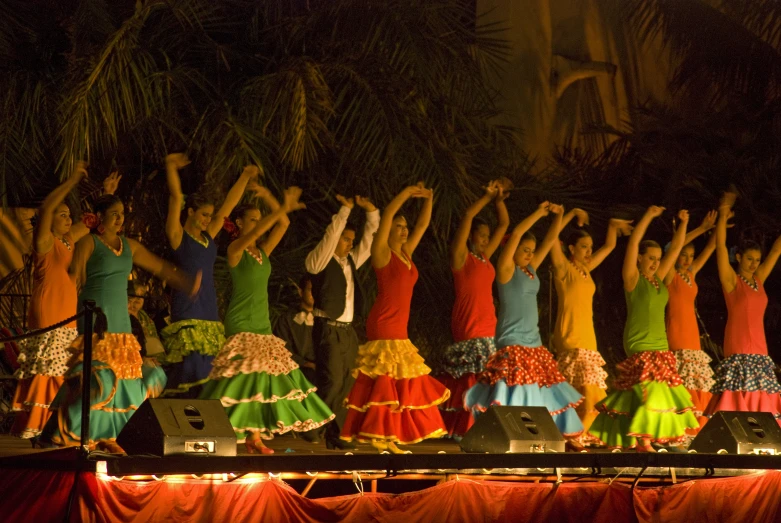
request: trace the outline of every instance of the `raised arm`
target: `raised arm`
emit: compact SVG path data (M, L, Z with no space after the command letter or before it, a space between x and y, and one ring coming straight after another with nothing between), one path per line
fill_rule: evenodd
M688 210L680 210L678 214L679 224L676 230L669 248L663 257L657 270L657 274L660 279L665 280L673 267L685 243L686 234L689 218Z
M554 272L554 276L560 280L564 278L566 274L568 261L565 253L562 248L562 244L559 235L566 225L579 213L581 213L579 219L581 225L587 222L588 216L585 212L579 209L573 209L566 214L560 221L558 233L550 248L551 262ZM551 212L555 212L555 209L551 209Z
M262 242L261 247L269 257L283 237L290 225L290 220L286 213L277 220L266 239ZM257 185L255 190L256 194L266 205L273 212L280 208L280 204L267 187Z
M201 277L200 271L194 278L189 276L186 272L178 270L176 266L160 258L145 248L142 244L135 240L127 238L132 253L133 263L137 265L177 289L186 293L191 296L195 296L200 289Z
M530 264L535 271L546 257L553 245L559 241L559 234L565 225L564 220L564 210L563 206L555 204L551 204L549 208L550 212L554 215L553 219L547 233L542 242L538 243L534 255ZM568 213L568 221L574 217L574 213Z
M248 234L241 236L229 244L227 251L227 259L229 266L235 267L238 263L244 250L257 242L258 238L274 226L286 213L305 208L304 204L298 201L302 192L300 188L296 187L291 187L285 190L285 202L283 206L279 206L269 214L261 219Z
M183 228L180 220L182 208L184 203L184 197L181 188L181 182L178 170L190 164L190 161L184 153L173 153L166 156L166 179L169 191L168 211L167 214L165 232L170 245L174 250L178 249L182 239L183 233Z
M625 220L613 218L609 221L605 242L597 251L593 253L588 269L592 271L597 268L616 247L618 237L624 235L629 236L633 229L630 220Z
M419 244L430 223L432 213L434 196L433 189L422 188L422 195L424 202L415 224L414 230L410 233L406 242L402 247L403 251L411 258L415 250Z
M661 215L664 210L664 207L652 206L646 210L644 215L632 232L627 245L622 271L622 276L625 290L632 291L636 287L639 276L637 264L639 250L639 246L652 220Z
M733 216L732 205L734 202L734 194L728 192L722 199L722 203L719 208L719 214L716 226L716 254L719 277L724 292L729 293L733 292L737 283L737 276L730 263L729 254L726 243L727 235L727 221Z
M260 167L253 165L244 166L242 173L227 194L225 199L220 207L216 212L207 228L207 232L211 238L215 238L223 226L225 220L241 200L242 196L247 188L249 183L258 178L260 171Z
M512 277L515 267L514 256L523 235L541 218L547 215L549 212L550 203L546 201L541 203L535 211L523 220L515 227L501 252L497 262L496 275L496 279L498 283L503 284L507 283Z
M335 196L341 206L337 213L333 216L331 222L326 228L324 236L313 250L309 252L305 260L305 269L311 274L317 274L323 271L333 256L354 204L353 198L348 199L339 194Z
M718 212L711 209L703 219L702 223L698 227L687 232L683 245L687 245L701 235L714 228L718 217Z
M55 211L73 189L77 186L81 179L87 176L86 162L82 161L78 161L74 170L66 181L53 190L46 198L39 209L39 219L34 234L34 243L35 251L39 254L45 254L52 248L54 239L51 230ZM78 237L73 239L78 242Z
M483 253L486 259L490 259L498 248L509 226L509 216L505 201L509 195L509 191L505 191L503 186L499 183L499 188L495 199L495 203L497 215L497 226L491 236L490 240Z
M764 285L764 283L774 268L781 254L781 235L774 242L769 253L766 256L764 261L760 264L755 273L755 277L759 279Z
M715 251L716 243L716 234L712 233L709 237L705 247L695 259L689 269L694 277L708 260Z
M371 246L380 221L380 216L377 207L366 197L355 195L355 203L366 212L366 220L360 243L354 246L351 252L356 269L361 267L369 258L371 254Z
M382 268L390 262L391 250L388 241L394 217L405 202L412 197L423 197L423 193L422 182L417 185L406 187L387 205L381 215L380 223L371 248L371 255L372 265L376 268Z
M492 180L485 188L484 194L467 208L455 236L452 241L450 247L450 258L451 268L455 270L461 269L465 263L468 252L468 242L473 220L482 209L497 195L499 186L495 180ZM490 258L490 255L486 254L486 258ZM499 236L499 241L501 240L501 236Z
M86 236L76 243L72 260L69 269L70 276L76 286L79 291L83 286L86 279L86 266L87 262L94 250L94 241L91 236Z

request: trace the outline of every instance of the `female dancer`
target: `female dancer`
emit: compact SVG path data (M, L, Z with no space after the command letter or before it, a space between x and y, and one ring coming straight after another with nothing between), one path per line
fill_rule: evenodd
M268 283L271 267L268 257L281 240L289 225L288 213L305 207L298 201L302 190L296 187L285 190L283 206L279 205L266 189L263 193L264 200L270 203L271 213L264 217L255 205L241 205L235 211L238 237L228 245L227 256L233 287L230 303L225 319L227 341L213 361L209 378L199 396L205 399L219 399L225 408L239 440L245 442L247 452L269 454L274 452L261 441L289 431L304 432L320 427L335 417L314 391L317 389L306 379L282 340L272 335L269 316ZM258 244L259 237L270 230L268 236Z
M63 201L87 174L85 162L80 161L68 179L54 190L44 201L39 211L38 220L34 233L34 285L29 311L29 326L31 330L46 328L76 314L76 287L67 272L73 256L72 247L90 231L84 223L72 224L69 207ZM16 412L11 434L23 438L33 438L39 435L50 415L49 407L63 382L70 354L66 349L77 336L76 321L21 342L21 352L18 359L20 367L14 375L18 381L11 409ZM104 194L113 194L121 177L113 172L104 182Z
M716 382L711 391L713 395L704 414L709 417L719 410L738 411L759 411L772 413L781 425L781 388L774 372L775 364L768 355L763 319L768 300L764 287L764 283L776 264L781 254L781 237L777 238L764 262L760 246L754 242L744 242L736 255L738 270L731 268L726 242L727 221L733 215L732 209L735 199L734 193L727 193L722 200L716 230L716 251L719 276L727 305L728 315L724 340L724 359L716 369Z
M624 333L624 348L629 358L617 366L619 376L615 383L616 390L597 404L598 415L588 432L602 444L614 448L635 448L639 451L654 452L653 444L675 443L684 441L686 428L695 428L699 425L692 412L693 404L676 370L675 356L669 351L664 324L665 307L668 300L668 292L662 280L672 268L684 243L688 218L688 211L679 211L680 222L669 249L663 258L661 246L651 240L641 241L651 221L662 214L664 208L651 205L632 233L628 243L622 272L628 312Z
M602 367L606 364L597 349L593 318L593 298L596 288L590 273L615 249L617 238L620 234L628 235L632 229L629 221L610 219L605 244L593 253L593 240L590 234L582 229L575 230L567 240L568 259L558 241L554 241L551 250L551 260L558 299L557 319L553 335L553 344L558 360L558 369L567 381L584 397L584 401L577 406L576 410L584 426L584 436L580 443L588 442L587 432L597 414L595 404L605 398L607 372ZM575 215L582 226L589 218L584 211L577 209L565 215L564 226Z
M392 200L384 211L371 248L371 258L378 282L378 295L367 320L367 343L360 347L353 374L357 379L346 400L348 411L340 437L344 440L370 441L379 451L402 452L395 444L412 444L428 438L439 438L447 432L437 406L448 399L450 393L441 383L429 376L430 370L408 337L407 328L413 289L418 276L417 268L412 261L412 256L430 222L433 203L433 191L419 183L403 190ZM409 235L406 218L396 213L409 198L424 198L424 203L413 232Z
M664 280L669 296L666 318L666 329L669 348L676 357L677 364L676 369L692 399L695 414L701 426L708 420L702 415L711 398L710 390L714 383L713 372L709 364L712 359L701 350L699 330L695 310L695 302L698 291L698 287L695 279L697 274L713 253L716 245L716 235L711 235L704 250L695 259L694 239L714 227L717 216L717 211L711 211L706 216L700 226L687 233L684 246L676 262L675 270L669 271ZM686 430L691 437L698 432L699 428Z
M166 350L166 362L173 364L169 377L166 395L197 396L197 390L188 392L190 388L199 386L207 381L214 357L225 344L225 333L223 325L219 320L213 275L217 249L214 239L239 201L248 185L259 176L259 167L252 165L246 166L238 180L229 191L222 205L214 215L215 206L209 196L195 193L184 200L178 171L190 163L186 155L179 152L166 156L167 183L170 191L166 233L170 245L174 250L175 261L186 273L192 276L200 271L203 275L201 290L193 300L184 293L174 290L171 301L171 324L161 331ZM183 204L186 212L185 225L181 224L180 217Z
M583 427L575 409L584 399L564 378L558 370L554 359L542 343L538 326L537 296L540 286L536 271L557 239L562 226L563 210L561 206L543 202L534 213L519 223L512 232L498 260L496 280L498 284L500 303L496 336L497 350L486 363L485 370L478 375L478 382L465 393L464 405L477 416L493 405L518 406L540 406L548 409L561 433L571 441L582 433ZM535 236L528 230L541 218L547 215L554 211L555 217L543 242L538 247Z
M192 296L196 293L200 284L200 277L190 278L150 252L138 242L120 235L124 219L124 204L116 196L103 196L95 203L95 210L99 223L95 232L79 241L76 246L70 272L80 290L79 301L94 300L107 318L106 333L101 337L95 334L92 354L90 440L113 452L122 452L114 440L130 417L146 398L159 396L165 383L165 375L160 367L146 365L143 369L139 343L132 334L127 304L127 281L134 264L165 280L173 287L188 290ZM41 436L42 441L66 446L79 444L81 428L81 390L82 368L79 352L65 377L66 381L55 400L58 411L49 420ZM83 336L73 342L71 351L83 348ZM83 321L79 320L79 331L83 335Z
M484 364L495 350L496 316L492 293L495 271L490 259L499 246L509 224L509 217L504 201L508 195L500 181L491 181L485 189L485 194L468 208L451 245L451 269L453 273L456 295L451 318L451 325L454 343L445 350L442 359L443 374L436 377L452 392L449 400L439 406L449 435L457 439L463 436L474 422L473 414L463 408L463 393L476 383L475 375L483 370ZM491 201L495 201L498 220L497 228L492 233L487 223L474 217Z

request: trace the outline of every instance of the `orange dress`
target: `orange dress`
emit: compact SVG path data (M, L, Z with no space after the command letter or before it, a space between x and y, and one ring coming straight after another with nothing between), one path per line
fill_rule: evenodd
M11 409L16 413L11 433L22 438L32 438L40 433L50 414L49 407L64 380L70 353L66 350L77 336L75 320L62 327L25 340L20 345L19 368L14 375L18 381ZM52 248L45 254L35 253L34 281L28 320L30 329L39 329L48 327L75 315L77 308L77 297L76 288L68 273L73 254L73 241L70 235L66 235L64 241L54 238Z
M702 415L711 398L710 388L714 385L713 372L710 366L711 358L701 350L699 330L695 310L695 300L698 293L698 287L691 272L687 271L687 281L677 270L668 287L669 296L666 318L666 328L669 347L676 357L678 372L686 389L691 395L695 413L701 426L708 420ZM693 435L697 433L699 429L690 429L686 432Z

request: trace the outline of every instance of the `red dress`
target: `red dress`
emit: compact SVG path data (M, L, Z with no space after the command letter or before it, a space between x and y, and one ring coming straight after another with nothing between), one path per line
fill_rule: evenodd
M492 291L492 287L495 276L495 269L489 260L479 258L469 251L463 266L458 270L452 269L455 291L455 300L451 317L451 326L454 344L445 349L442 359L441 371L436 378L451 391L451 398L439 406L449 435L459 437L464 435L475 422L472 412L464 409L463 394L476 383L476 374L484 370L485 364L496 349L494 341L497 320Z
M376 269L379 293L367 320L367 343L360 347L353 375L357 378L346 400L348 411L340 438L349 441L354 440L363 441L378 440L410 444L429 438L440 437L445 434L444 424L437 405L448 399L450 393L443 385L429 376L430 368L426 366L416 348L406 336L413 288L419 274L411 259L409 266L393 252L387 266Z

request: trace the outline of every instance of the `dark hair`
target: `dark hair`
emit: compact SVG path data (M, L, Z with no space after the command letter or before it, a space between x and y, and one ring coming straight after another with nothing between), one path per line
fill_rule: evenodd
M231 214L232 219L234 222L238 219L243 219L248 211L255 210L259 210L257 205L245 203L240 205L235 208Z
M484 226L488 227L490 232L490 226L487 221L481 218L474 218L471 225L470 232L470 236L482 226Z
M357 234L358 230L357 224L356 223L352 221L348 221L345 225L343 232L348 230L352 231Z
M650 248L659 248L661 251L661 246L657 242L653 240L644 240L640 242L638 253L643 256Z
M526 231L522 236L520 240L519 244L525 241L530 240L535 242L536 244L537 240L537 239L535 235L530 231Z
M567 237L566 244L568 246L575 246L580 239L585 238L591 238L591 234L583 229L576 229Z
M104 195L99 197L95 202L93 207L96 214L104 214L111 207L118 203L122 203L121 199L115 195Z
M203 207L210 205L215 205L213 200L211 196L203 193L197 192L187 196L185 204L184 212L188 209L193 209L194 212Z
M408 221L405 215L401 213L397 213L396 216L395 214L392 221L394 221L401 218L405 219L405 221Z
M762 255L762 248L758 242L751 240L743 240L739 245L736 251L737 255L738 254L744 255L746 251L753 250L759 251L760 255Z
M682 252L686 249L691 247L696 253L696 248L693 241L688 243L682 247L681 252Z

